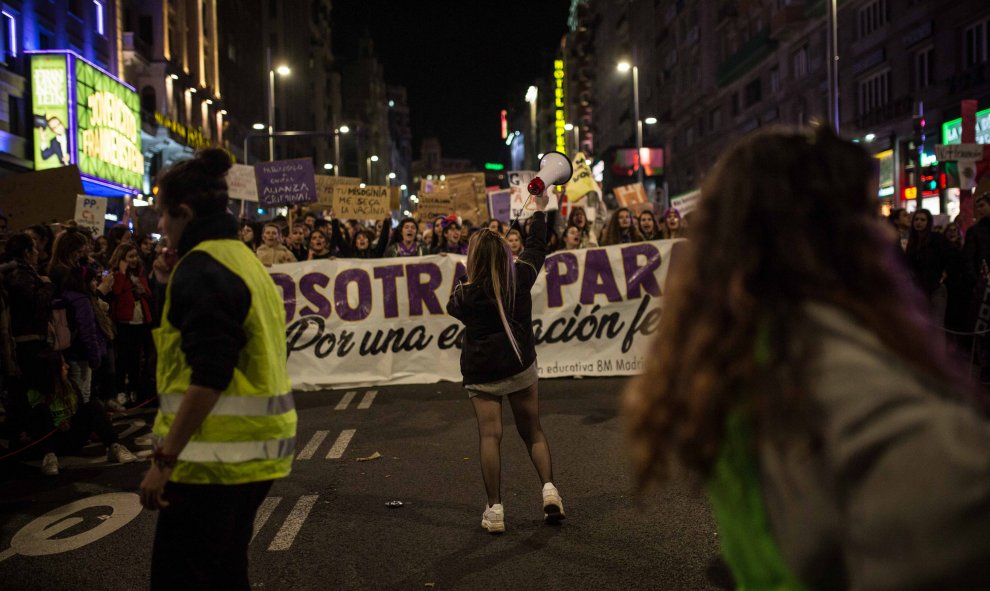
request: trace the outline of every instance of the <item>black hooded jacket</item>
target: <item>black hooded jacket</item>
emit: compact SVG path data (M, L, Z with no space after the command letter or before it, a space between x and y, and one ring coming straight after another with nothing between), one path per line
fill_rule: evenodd
M514 264L516 277L514 306L508 319L521 354L521 362L504 329L490 284L468 284L465 277L461 277L452 292L446 308L448 313L465 324L460 363L465 385L494 382L517 375L536 361L535 341L532 329L532 300L530 292L544 263L547 252L545 214L536 212L524 249Z

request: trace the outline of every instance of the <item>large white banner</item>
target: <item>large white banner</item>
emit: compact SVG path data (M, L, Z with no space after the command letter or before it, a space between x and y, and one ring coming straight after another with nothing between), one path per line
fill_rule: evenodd
M306 390L381 384L403 384L460 381L459 356L463 325L444 311L456 278L464 274L465 257L452 255L369 260L339 259L277 265L270 271L286 302L288 366L294 388ZM534 329L540 377L632 375L641 372L648 343L659 322L663 290L675 241L659 241L559 252L550 255L532 291Z

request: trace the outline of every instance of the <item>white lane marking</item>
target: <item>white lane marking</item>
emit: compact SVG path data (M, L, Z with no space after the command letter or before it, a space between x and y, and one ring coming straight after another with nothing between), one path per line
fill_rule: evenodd
M354 391L350 391L345 393L340 402L336 405L335 410L345 410L354 398L357 392Z
M269 551L275 551L288 550L292 545L306 518L318 499L319 495L304 495L297 502L283 524L268 548Z
M377 390L371 390L366 392L362 400L358 405L357 408L362 410L370 408L371 405L377 395Z
M307 444L297 455L296 460L308 460L312 458L315 453L327 436L329 432L327 431L316 431Z
M339 436L328 453L325 459L340 459L356 431L353 429L349 429L341 432Z
M281 501L281 497L266 497L263 501L258 510L254 522L253 529L252 540L264 526L267 521L271 516L274 510Z

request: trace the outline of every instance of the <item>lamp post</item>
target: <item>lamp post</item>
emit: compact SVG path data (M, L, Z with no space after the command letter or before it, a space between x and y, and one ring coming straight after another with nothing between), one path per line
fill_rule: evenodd
M634 113L636 142L637 171L637 180L642 185L644 181L643 177L642 154L642 122L640 118L638 72L638 66L622 61L617 64L617 69L623 73L632 70Z
M370 184L372 183L371 164L373 162L377 162L380 158L376 155L372 155L366 158L366 167L368 182Z
M334 166L334 176L339 176L340 172L340 134L346 134L350 131L348 125L343 125L334 129L334 153L335 157Z
M274 93L275 79L276 72L281 76L288 76L291 72L289 67L283 64L274 69L272 68L271 55L271 48L269 47L266 52L266 58L269 77L268 78L268 123L269 145L269 160L274 161L274 125L275 97Z
M537 130L537 114L536 103L538 95L538 89L534 86L529 86L524 99L530 104L530 124L531 146L532 150L531 154L535 155L538 149ZM538 165L538 161L534 163L534 167Z

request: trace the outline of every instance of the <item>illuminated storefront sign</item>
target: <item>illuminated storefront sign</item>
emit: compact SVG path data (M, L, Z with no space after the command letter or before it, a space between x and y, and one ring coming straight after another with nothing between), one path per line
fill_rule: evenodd
M562 153L566 153L566 132L565 127L566 123L565 104L565 62L561 59L554 60L554 81L555 85L554 94L554 102L555 118L554 125L556 150Z
M990 109L986 109L976 113L976 118L975 143L980 144L990 144ZM962 122L961 117L944 123L943 122L942 129L943 144L961 144L961 138Z
M878 162L879 184L878 196L882 198L891 196L895 193L894 182L894 156L892 148L873 155Z
M72 52L61 51L30 52L31 66L35 169L42 170L75 163L84 178L108 187L131 193L138 191L144 179L144 158L141 150L139 97L133 88Z
M178 138L189 147L196 149L209 148L212 144L202 129L192 127L183 124L159 112L155 112L154 119L156 124L166 129Z

